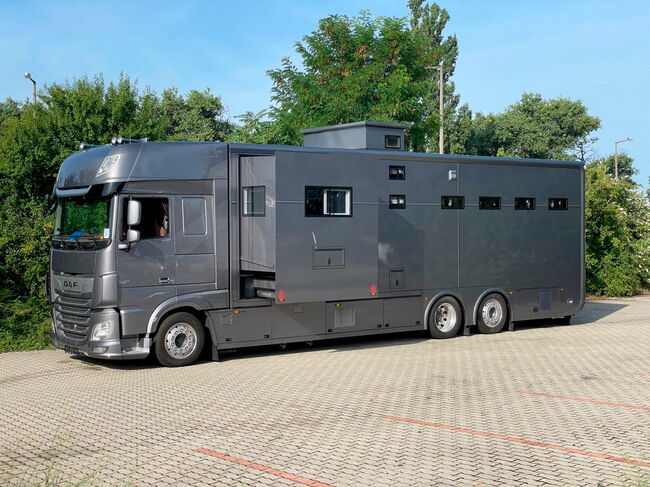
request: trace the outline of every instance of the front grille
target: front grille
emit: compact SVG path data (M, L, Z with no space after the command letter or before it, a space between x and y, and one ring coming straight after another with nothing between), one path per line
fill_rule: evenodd
M85 299L65 297L60 296L54 306L54 315L57 327L61 331L65 338L76 344L82 344L86 339L89 332L91 318L90 299Z

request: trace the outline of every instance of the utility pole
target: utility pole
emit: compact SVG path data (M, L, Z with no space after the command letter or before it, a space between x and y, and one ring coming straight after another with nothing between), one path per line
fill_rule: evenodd
M439 115L440 119L439 134L439 153L444 155L444 124L443 126L444 118L444 65L441 63L440 65L427 67L427 69L434 69L439 71Z
M615 172L614 176L617 181L618 179L618 144L623 142L632 141L633 139L629 137L625 138L625 139L618 141L615 142Z
M29 72L24 72L24 77L30 80L33 84L33 88L32 101L33 105L36 105L36 95L37 91L36 86L36 81L34 80Z

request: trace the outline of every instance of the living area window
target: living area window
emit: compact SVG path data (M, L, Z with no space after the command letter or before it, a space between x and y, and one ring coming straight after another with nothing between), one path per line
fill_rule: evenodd
M327 187L307 186L305 189L305 217L317 217L328 216L332 217L341 216L352 216L352 188L348 187Z
M242 216L265 216L266 203L265 190L265 186L247 186L242 188L242 197L243 201L242 208Z

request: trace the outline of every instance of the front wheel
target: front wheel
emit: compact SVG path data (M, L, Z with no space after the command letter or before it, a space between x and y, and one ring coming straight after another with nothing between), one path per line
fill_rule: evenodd
M453 337L458 333L462 323L462 315L460 306L456 300L448 295L437 300L432 306L428 319L428 329L431 337L441 339Z
M491 293L484 297L479 306L477 320L480 333L490 334L500 332L507 320L508 316L507 306L504 297L497 293Z
M205 332L203 324L193 315L185 312L181 312L168 316L162 323L158 330L155 342L155 351L156 357L160 364L164 366L173 367L189 365L195 362L201 354L205 341Z

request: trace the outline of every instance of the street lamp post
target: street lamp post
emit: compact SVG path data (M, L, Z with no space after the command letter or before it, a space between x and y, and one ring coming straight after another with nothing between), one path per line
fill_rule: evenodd
M441 64L437 66L430 66L426 69L434 69L439 71L439 115L440 119L439 134L439 153L442 154L444 153L444 129L443 125L444 117L444 66L445 65Z
M36 92L37 94L36 85L36 81L34 80L29 72L25 72L24 75L24 77L28 79L33 83L33 87L32 102L35 106L36 102Z
M615 142L615 179L618 180L618 144L634 140L630 137L625 138L625 139L618 141Z

